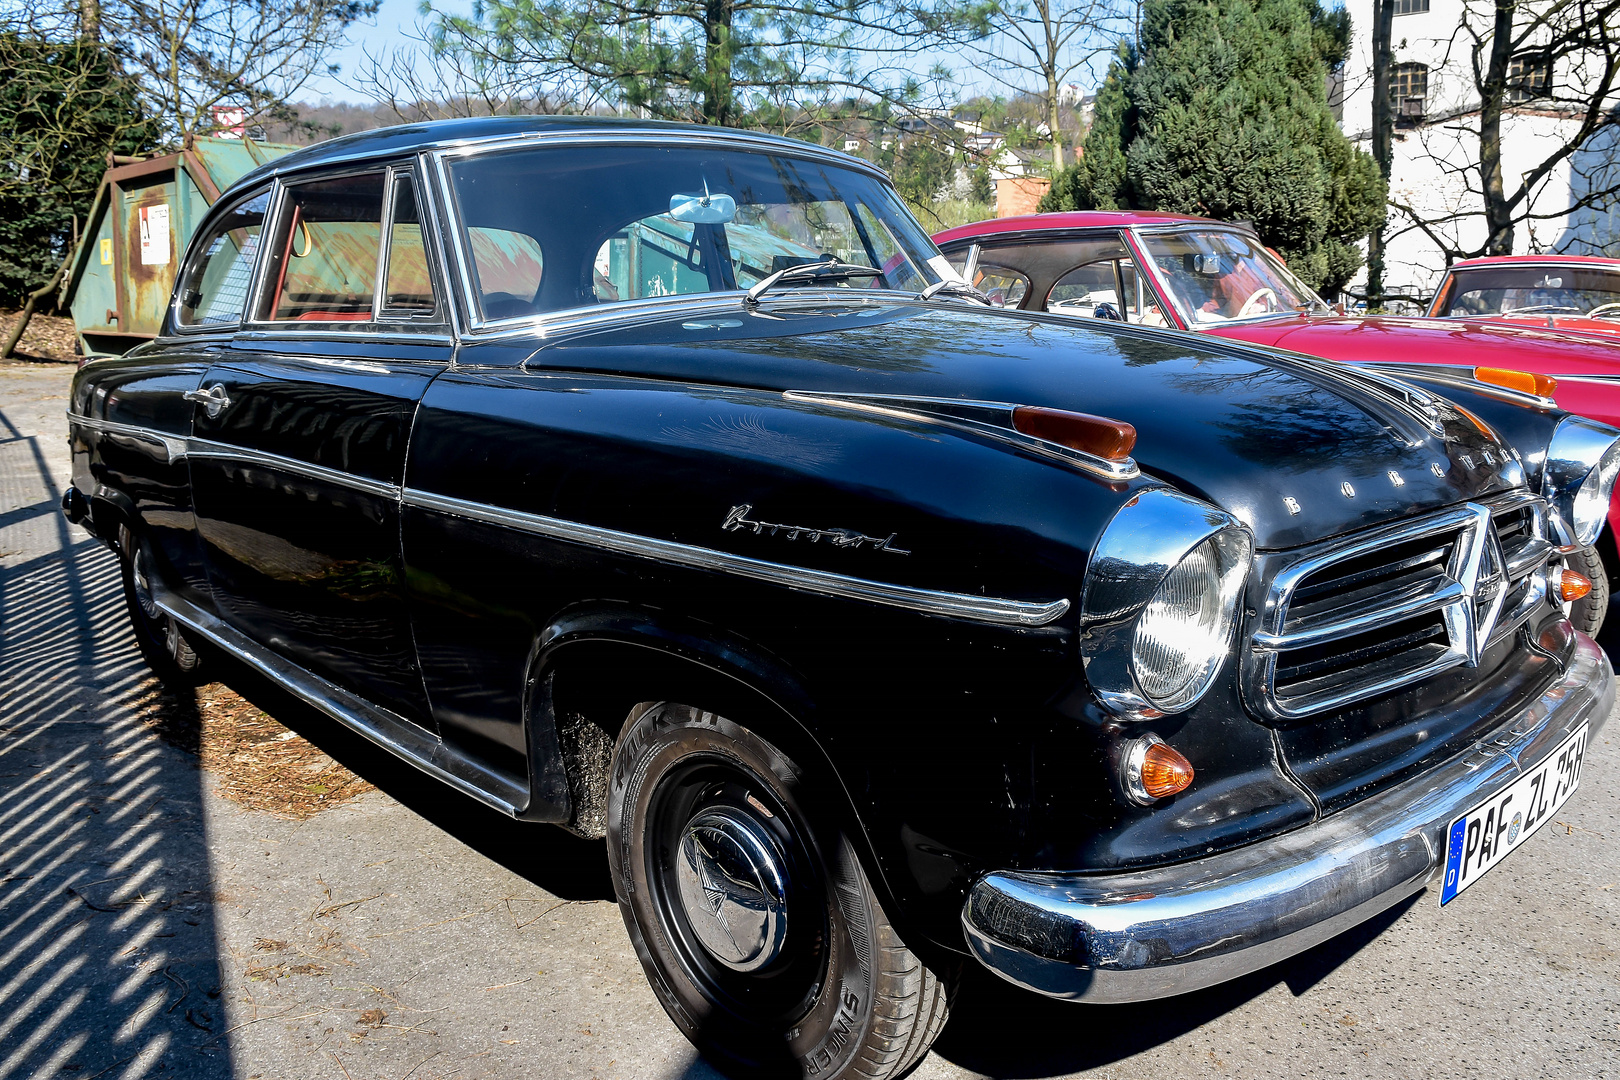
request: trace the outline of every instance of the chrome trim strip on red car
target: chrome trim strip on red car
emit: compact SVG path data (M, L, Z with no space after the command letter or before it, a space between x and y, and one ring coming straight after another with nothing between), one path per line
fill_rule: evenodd
M683 566L733 574L835 597L868 601L930 614L1017 627L1044 627L1061 618L1070 609L1070 600L1020 601L904 586L750 558L725 552L440 495L407 487L401 498L408 505L619 553L660 560Z

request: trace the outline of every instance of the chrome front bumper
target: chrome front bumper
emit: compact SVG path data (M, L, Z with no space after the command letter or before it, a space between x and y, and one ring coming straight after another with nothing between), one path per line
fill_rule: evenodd
M1453 819L1501 791L1547 755L1584 722L1595 732L1615 704L1615 676L1607 658L1591 639L1579 633L1568 669L1539 698L1479 742L1469 753L1309 826L1229 852L1167 867L1111 874L991 873L973 885L961 914L968 944L981 963L1016 985L1054 997L1093 1002L1131 1002L1173 996L1229 980L1299 953L1342 932L1439 879L1444 862L1445 831Z

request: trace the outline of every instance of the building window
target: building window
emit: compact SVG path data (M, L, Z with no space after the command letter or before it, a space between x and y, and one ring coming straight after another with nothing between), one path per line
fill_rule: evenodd
M1425 65L1414 63L1393 64L1390 70L1390 99L1398 120L1415 121L1425 116L1426 104L1428 69Z
M1418 13L1426 13L1430 11L1430 0L1395 0L1394 15L1404 15Z
M1521 103L1548 96L1550 92L1550 57L1545 53L1527 53L1511 58L1508 66L1506 98L1509 102Z

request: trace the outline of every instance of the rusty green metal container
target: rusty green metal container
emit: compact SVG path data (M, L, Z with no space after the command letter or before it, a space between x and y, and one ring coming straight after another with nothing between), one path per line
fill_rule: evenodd
M84 355L120 355L158 332L185 246L211 204L236 180L258 166L298 148L243 138L189 137L182 152L136 161L120 160L105 172L88 217L83 238L61 292L60 305L70 308Z

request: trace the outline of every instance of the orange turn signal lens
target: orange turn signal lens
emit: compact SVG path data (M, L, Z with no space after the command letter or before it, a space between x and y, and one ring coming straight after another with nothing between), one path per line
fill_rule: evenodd
M1550 376L1518 370L1486 367L1476 367L1473 372L1477 381L1547 398L1552 397L1557 385L1556 379Z
M1558 585L1559 595L1564 602L1573 602L1586 596L1592 591L1592 582L1582 574L1565 568L1561 573Z
M1018 406L1013 409L1013 427L1020 433L1111 461L1123 461L1129 457L1137 437L1136 429L1128 423L1085 413L1031 406Z
M1155 737L1149 736L1137 745L1142 748L1128 757L1127 768L1132 775L1127 776L1127 785L1136 801L1146 803L1179 793L1191 785L1195 774L1192 766L1186 757Z

